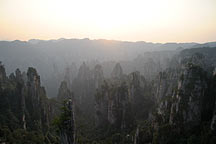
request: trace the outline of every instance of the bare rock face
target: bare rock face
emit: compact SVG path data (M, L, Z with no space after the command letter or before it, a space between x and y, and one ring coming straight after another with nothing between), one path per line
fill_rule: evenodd
M163 122L172 124L176 124L183 123L181 124L192 122L195 124L199 124L199 122L201 122L203 102L202 102L205 96L205 92L207 87L207 80L205 76L205 71L204 73L203 69L198 66L190 65L187 66L189 67L185 67L181 72L176 72L174 69L171 73L164 72L159 75L160 79L156 94L156 98L159 105L158 108L158 114L162 116L162 118Z
M0 64L0 82L4 82L6 79L6 74L4 66L1 64L1 61Z
M213 76L216 76L216 69L215 67L213 74Z
M215 111L211 121L211 127L210 127L212 131L214 131L215 133L216 129L216 114Z
M64 105L65 109L67 109L64 113L64 119L62 124L60 128L60 136L61 144L75 144L75 127L74 110L74 105L72 99L68 99Z
M46 93L45 88L40 85L40 77L37 73L36 69L30 67L27 72L27 83L25 87L24 86L23 94L25 98L25 106L26 120L29 121L35 121L39 122L34 125L31 125L29 126L38 129L37 128L41 127L46 131L49 125L50 118L49 115L50 108L48 100L46 96ZM28 128L28 123L26 125Z
M145 81L144 77L141 77L140 73L138 72L134 72L130 74L129 74L128 78L129 92L129 100L134 102L135 100L136 90L141 87L144 87L145 83L144 81Z
M139 127L137 127L136 130L134 138L134 140L133 144L138 144L139 142Z
M73 94L68 87L68 85L66 81L62 81L58 91L59 91L58 93L57 100L61 103L63 103L63 106L61 110L61 111L56 112L61 115L56 116L58 117L56 125L57 126L59 130L60 140L61 144L75 144L75 119L74 112L75 102Z
M171 125L172 124L176 122L181 122L185 123L192 122L196 124L200 124L198 123L201 122L202 102L205 95L205 91L207 87L207 83L204 72L200 67L194 66L188 66L184 71L181 76L181 78L178 83L178 87L176 93L172 96L173 102L171 106L170 121Z
M123 75L123 71L121 66L120 63L117 63L114 68L111 74L112 79L113 78L117 78L120 79Z
M173 88L175 88L177 86L177 82L179 74L179 73L174 70L171 70L169 69L163 72L160 72L157 80L156 87L155 95L157 100L159 101L164 98L167 97L172 96Z
M150 114L155 102L151 88L152 86L144 77L144 76L139 73L141 72L136 71L134 72L133 72L127 76L127 83L128 87L129 99L130 103L132 104L133 114L136 118L137 119L150 119Z
M25 94L25 89L26 85L23 79L23 77L20 70L18 69L16 69L15 74L16 74L15 79L17 83L17 87L18 91L19 94L18 94L20 98L20 108L22 116L21 117L22 124L24 129L26 129L26 115L25 110L26 112L25 107L26 109Z
M215 97L215 102L213 114L211 122L211 127L210 125L211 130L215 132L216 134L216 99ZM216 86L216 67L213 74L214 80L214 89ZM216 95L216 90L214 91L215 93Z
M69 89L67 85L67 82L63 81L62 80L60 87L58 91L58 94L57 99L61 101L68 100L66 99L72 98L73 95Z
M145 91L146 83L144 77L141 76L139 72L133 72L127 76L126 75L124 79L119 80L118 78L106 79L100 89L98 89L95 95L95 109L96 113L95 118L96 125L100 127L101 126L109 124L113 125L116 128L122 129L126 128L130 128L133 126L135 117L141 117L140 113L145 113L145 115L149 115L147 111L150 109L145 109L146 111L139 110L143 108L144 108L144 104L147 107L152 107L147 105L152 103L148 102L148 97L145 96Z
M27 75L28 80L27 82L28 94L32 99L32 101L39 102L39 94L38 96L39 92L38 94L40 87L40 77L37 73L36 69L30 67L28 70Z
M103 70L101 65L97 64L94 69L93 72L93 77L95 85L95 89L98 89L102 84L104 80Z
M169 120L169 115L167 115L167 110L169 113L170 109L171 102L170 100L175 92L174 91L177 87L178 81L177 83L179 76L179 71L178 71L175 69L167 69L166 71L162 72L159 73L157 79L156 79L154 87L155 91L153 90L154 95L155 99L156 102L158 106L157 109L157 113L162 116L162 117L161 121L166 122L170 121Z
M167 133L175 133L175 135L182 135L182 133L190 133L192 129L195 129L205 124L207 128L211 128L212 131L216 132L216 110L214 110L216 104L215 99L216 89L215 91L216 82L214 69L215 65L202 54L198 53L193 54L191 53L181 55L177 59L177 67L173 66L169 68L164 71L159 73L158 79L154 81L155 89L155 93L154 95L157 103L156 112L153 116L153 121L152 121L154 132L158 134L160 138L158 139L157 143L159 143L165 139L168 134L163 134L166 132L162 130L165 126L169 132Z
M78 79L82 81L91 79L91 73L89 68L85 63L84 61L83 64L80 66L78 74Z
M89 100L89 98L92 98L88 96L91 95L92 95L93 90L93 86L94 86L92 81L91 72L88 66L84 63L80 66L77 78L74 79L73 84L73 88L72 88L74 93L76 97L76 102L77 100L78 104L82 105L87 103L93 100Z
M23 72L23 73L18 69L16 69L15 74L13 73L8 77L6 77L4 68L1 64L0 68L1 70L0 72L2 80L2 87L0 84L0 89L2 90L4 95L1 95L1 100L6 101L8 101L4 109L4 111L11 111L11 115L16 119L17 126L20 128L31 130L42 130L44 133L48 131L48 128L51 120L50 107L50 102L48 98L46 97L46 93L45 88L40 85L40 77L37 73L36 69L32 68L29 68L27 74Z
M93 117L92 113L94 112L94 95L96 91L96 90L100 88L104 80L103 70L101 65L97 64L94 68L95 69L90 70L90 68L84 63L80 66L79 71L77 76L74 80L73 83L73 87L72 89L74 93L76 101L76 105L78 106L81 111L83 111Z
M107 122L112 125L116 125L114 126L122 129L126 127L126 118L125 120L126 115L127 107L129 104L127 87L126 83L122 83L116 87L113 87L112 84L109 84L105 82L105 84L103 85L101 90L97 92L95 97L96 101L95 107L96 111L96 124L100 126L101 125L106 125L106 121Z
M21 71L18 69L16 69L15 73L16 77L16 81L22 83L24 83L23 77Z
M156 83L156 90L155 97L157 101L158 106L157 111L157 115L158 113L160 119L159 121L165 124L176 125L183 125L190 124L190 127L186 127L189 129L194 126L199 125L203 121L209 121L211 118L212 108L216 104L213 104L214 96L214 83L211 76L212 72L210 65L206 65L207 62L202 55L198 54L186 56L180 60L180 65L176 68L172 68L160 73L159 75L159 79Z
M71 90L72 87L72 83L75 78L76 78L77 72L77 68L75 63L70 64L72 65L66 67L65 70L64 81L66 81L68 85L68 86Z
M161 67L159 62L155 62L152 58L149 58L144 64L144 71L143 71L146 78L148 78L150 80L156 76L156 74L157 74L161 71Z

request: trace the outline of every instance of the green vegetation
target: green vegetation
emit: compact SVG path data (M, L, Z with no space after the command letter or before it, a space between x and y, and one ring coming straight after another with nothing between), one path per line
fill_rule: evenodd
M40 80L35 69L29 67L28 76L28 83L29 84L25 85L20 72L17 68L15 77L12 73L9 78L5 76L7 75L2 75L2 80L0 80L0 143L19 144L52 144L58 143L58 139L51 127L49 127L48 122L49 121L48 114L48 110L47 112L49 100L46 96L44 87L40 87ZM1 68L0 75L5 73L3 68Z

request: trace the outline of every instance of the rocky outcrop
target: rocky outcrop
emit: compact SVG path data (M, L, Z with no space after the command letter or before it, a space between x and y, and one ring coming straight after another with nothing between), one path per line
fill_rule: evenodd
M216 113L214 109L214 113L211 121L211 126L210 127L212 131L216 132Z
M63 120L61 123L60 130L60 136L61 144L75 144L75 127L74 110L74 105L72 99L68 99L65 103L64 106L65 110L62 116Z
M117 63L113 69L113 70L111 74L112 79L113 78L117 78L120 79L123 75L123 71L121 66L120 63Z
M73 83L73 90L76 97L77 102L81 105L84 104L90 100L88 99L92 97L87 97L89 96L89 94L90 96L93 90L93 86L92 81L91 72L88 66L84 63L80 66L77 78L76 77Z
M181 76L181 80L179 80L178 85L177 91L172 95L173 102L171 106L170 119L170 124L182 122L184 123L193 122L193 124L199 124L201 121L203 100L205 96L205 92L207 87L207 80L204 72L201 68L197 66L189 65L184 71Z
M32 105L35 109L36 108L39 102L39 92L41 87L40 86L40 77L37 73L36 69L35 69L31 67L30 67L27 72L27 85L26 87L28 92L28 96L31 100Z
M72 89L72 83L75 78L76 78L77 72L77 68L75 63L70 64L72 65L66 67L65 70L64 81L66 81L68 85L69 88Z
M76 101L76 105L78 106L81 111L83 111L89 115L93 117L92 113L94 112L94 95L96 91L96 90L100 88L104 80L103 70L101 65L97 64L94 68L95 69L90 70L90 68L84 63L80 66L79 71L77 77L74 79L73 84L72 91L74 92L74 96Z
M60 101L68 100L70 97L70 99L73 98L73 95L69 89L67 85L67 82L63 81L62 80L60 87L58 91L58 94L57 99Z
M101 90L97 92L95 96L96 102L95 106L96 112L96 123L98 126L106 124L106 122L107 122L112 125L113 125L118 128L122 129L126 127L126 119L125 119L129 104L128 94L127 87L126 83L122 83L115 87L111 85L113 84L107 83L105 82Z
M156 111L153 115L152 123L155 143L175 143L175 136L181 137L185 139L190 139L196 132L197 138L202 137L206 130L204 130L200 127L205 127L210 130L215 131L215 121L214 114L212 115L215 104L214 105L216 91L214 90L216 84L214 79L212 75L213 71L213 63L207 59L203 54L197 53L193 54L187 52L191 51L186 51L176 57L177 66L173 65L169 68L164 71L159 73L158 79L154 81L156 91L154 95L157 103ZM181 135L187 133L190 135Z
M127 81L129 97L129 101L131 102L133 111L133 116L134 114L135 119L149 119L150 114L155 103L153 102L155 101L153 96L152 89L152 85L137 71L135 72L133 72L127 76Z
M136 130L134 137L134 141L133 144L139 144L139 127L137 127Z
M214 108L213 115L211 121L211 126L210 127L213 132L216 133L216 97L213 99L215 99ZM216 85L216 69L215 67L213 74L214 84L213 82L214 86L213 88L214 88L215 90ZM216 94L216 90L213 91L215 92L213 94L215 95Z
M1 61L0 64L0 82L5 82L6 78L6 74L4 66L1 64Z
M169 69L159 74L159 81L156 81L157 85L156 88L157 90L155 96L157 100L157 121L161 124L167 124L176 126L177 125L184 127L184 130L190 129L201 124L201 122L205 121L209 121L211 118L212 109L214 105L212 101L215 100L214 96L214 84L212 75L211 77L212 71L210 65L207 64L207 62L203 56L199 54L194 55L185 57L181 59L181 65L176 69ZM190 124L190 126L185 127L183 126Z
M170 106L171 102L170 100L172 96L174 93L174 91L177 87L177 82L180 74L178 73L180 72L174 69L167 69L166 71L162 72L160 72L155 82L155 91L153 91L155 98L155 102L156 102L158 106L157 109L157 113L162 116L162 121L164 122L168 122L169 120Z
M213 76L216 76L216 67L213 72Z
M82 81L88 80L91 79L91 73L89 68L85 63L84 61L83 64L80 66L78 74L78 79Z
M145 117L147 120L149 111L153 105L149 99L145 92L147 85L145 80L143 76L141 76L139 72L133 72L127 76L126 75L124 79L119 80L118 78L107 79L103 84L100 89L98 89L95 95L95 112L96 110L95 121L97 126L106 125L106 123L110 124L114 126L119 129L130 128L134 125L134 119L137 118ZM140 110L143 109L145 110Z
M95 89L101 88L100 87L102 84L104 80L103 70L101 65L97 64L94 69L93 72L93 77L95 85Z
M15 74L15 80L17 84L18 95L20 100L20 104L21 118L23 129L26 129L26 112L25 108L26 110L25 94L25 90L26 84L23 79L23 77L20 70L18 69L16 69Z
M135 101L136 99L137 92L146 86L146 82L144 77L141 75L140 76L140 72L136 71L137 72L132 72L132 73L128 75L128 79L129 91L129 97L130 101Z
M30 67L27 73L23 72L23 73L18 69L16 69L15 74L13 73L8 77L5 75L4 81L1 81L0 88L0 115L1 119L0 124L0 128L5 127L12 131L12 132L17 130L21 131L25 133L24 136L31 132L31 137L37 136L37 132L40 133L40 136L45 137L46 134L52 135L50 128L50 123L53 117L52 112L53 107L51 100L46 97L46 93L45 88L41 86L40 81L40 77L35 69ZM47 137L46 140L54 140L56 137ZM1 70L4 70L4 67L2 66ZM0 72L1 74L6 72Z
M36 69L30 67L27 72L27 81L26 85L24 89L25 103L25 108L27 123L26 125L30 127L35 127L36 129L41 128L43 128L44 131L47 131L47 129L49 126L50 119L49 115L50 109L48 98L46 97L46 93L45 88L41 86L40 81L40 77L37 73ZM27 124L31 121L37 121L37 123L35 124Z
M144 64L143 72L145 77L149 80L151 80L160 72L162 68L161 68L162 66L160 62L159 60L159 62L155 62L152 58L149 58Z

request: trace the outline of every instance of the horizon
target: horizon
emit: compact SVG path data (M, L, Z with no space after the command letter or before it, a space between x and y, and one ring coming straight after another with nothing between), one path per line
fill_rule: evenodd
M201 44L212 43L216 42L216 40L212 41L200 42L188 41L190 42L179 42L175 41L171 42L173 41L163 42L155 42L140 40L142 41L131 41L123 40L109 39L105 39L101 38L97 39L86 38L88 37L84 38L64 38L60 37L62 38L50 39L39 39L35 38L26 40L15 39L11 40L1 40L0 38L0 41L5 41L10 42L17 41L24 42L28 42L32 40L47 41L51 41L66 40L84 40L86 39L92 41L98 41L102 40L107 41L125 42L134 43L141 42L145 43L160 44L167 44L174 43L178 44L183 43L181 44L186 43L190 43Z
M45 40L56 39L63 37L68 38L74 37L80 39L87 37L91 39L104 39L122 41L128 41L132 42L141 41L157 43L164 43L171 42L186 43L191 42L202 43L215 41L216 33L216 7L215 9L216 1L214 0L189 0L191 1L183 0L161 0L163 1L155 0L151 1L147 0L136 0L132 1L128 0L111 1L99 0L86 1L84 0L77 1L63 0L0 0L0 26L0 40L4 40L8 41L17 40L26 41L30 39L41 39Z

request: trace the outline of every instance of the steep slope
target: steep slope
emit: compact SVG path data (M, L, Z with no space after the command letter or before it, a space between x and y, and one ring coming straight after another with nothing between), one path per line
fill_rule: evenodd
M30 136L32 133L32 137L38 137L38 141L42 142L44 141L56 143L57 139L50 135L53 135L49 131L50 124L52 117L52 105L50 100L46 96L45 88L40 85L40 77L37 73L36 69L30 67L27 73L22 73L18 68L14 76L13 72L8 78L5 74L5 70L3 65L0 65L1 70L0 72L1 76L0 85L0 111L1 109L0 116L0 128L2 132L0 136L3 141L11 143L15 143L13 137L15 137L16 132L20 131L20 133L26 133L27 136ZM25 138L20 136L20 141L25 142ZM6 129L8 132L8 134L12 134L13 136L5 135ZM31 139L31 137L27 137L26 140ZM32 139L32 143L37 142Z

